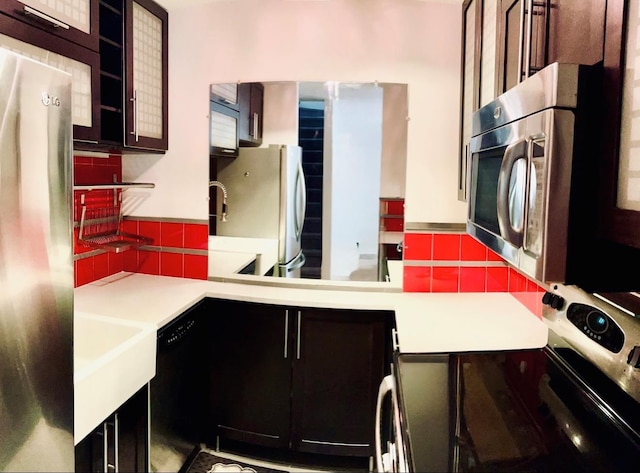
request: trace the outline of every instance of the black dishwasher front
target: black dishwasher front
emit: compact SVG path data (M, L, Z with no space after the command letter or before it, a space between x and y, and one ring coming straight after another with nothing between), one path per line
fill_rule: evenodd
M186 311L164 327L158 331L156 374L150 384L151 412L150 457L151 471L178 471L185 462L189 455L201 443L203 427L202 422L206 399L208 379L205 368L205 343L207 319L205 315L206 301L202 301Z

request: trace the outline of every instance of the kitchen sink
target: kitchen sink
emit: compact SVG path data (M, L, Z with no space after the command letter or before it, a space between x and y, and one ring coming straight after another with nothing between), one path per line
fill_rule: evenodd
M154 324L140 323L92 314L76 312L74 318L74 435L76 444L81 440L152 378L155 374L157 328Z

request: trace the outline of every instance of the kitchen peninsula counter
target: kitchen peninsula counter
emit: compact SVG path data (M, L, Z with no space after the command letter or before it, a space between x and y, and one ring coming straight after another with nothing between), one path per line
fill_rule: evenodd
M509 293L404 293L391 286L386 290L383 283L342 286L321 281L297 280L283 284L281 279L245 277L237 278L234 282L206 281L123 272L77 288L74 293L75 310L138 322L152 323L160 328L200 300L206 297L292 306L349 309L391 310L395 312L399 348L402 353L426 353L540 348L547 343L547 326Z
M394 311L400 353L431 353L505 350L539 348L547 343L547 326L509 293L404 293L394 284L357 282L345 286L327 281L297 279L284 281L280 278L237 276L232 280L206 281L123 272L74 289L74 308L77 328L75 336L83 338L82 319L92 318L99 321L148 327L145 332L102 354L95 352L96 366L76 365L76 444L101 419L107 416L155 376L154 362L156 353L155 334L162 327L204 298L213 298L301 307ZM86 372L115 373L107 397L98 383L80 384L81 375L78 367ZM225 314L211 313L212 318ZM91 335L98 341L100 333ZM75 353L77 364L81 353ZM97 391L89 389L95 384Z

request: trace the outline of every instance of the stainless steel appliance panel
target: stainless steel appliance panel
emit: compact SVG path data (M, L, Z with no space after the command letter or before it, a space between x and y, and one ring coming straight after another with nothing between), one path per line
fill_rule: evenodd
M301 239L306 207L306 191L304 174L302 168L302 150L299 146L289 145L270 145L265 148L240 148L238 158L218 162L217 179L227 188L227 221L217 223L216 229L217 235L225 236L278 239L278 262L273 275L287 277L299 277L300 273L299 268L306 262L301 250Z
M72 168L71 75L0 48L0 354L0 471L74 471L73 409L73 279L71 210Z

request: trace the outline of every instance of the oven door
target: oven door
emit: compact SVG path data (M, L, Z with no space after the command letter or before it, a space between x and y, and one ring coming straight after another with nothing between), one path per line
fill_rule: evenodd
M469 178L469 199L467 225L467 232L509 262L531 277L541 281L564 281L566 269L566 250L571 186L574 116L570 110L547 109L473 137L471 143L471 156Z
M556 349L548 347L541 350L488 354L466 354L452 357L457 366L459 394L457 401L454 458L454 471L519 471L540 472L561 471L626 472L640 461L640 433L638 429L638 403L615 386L608 378L570 349Z

